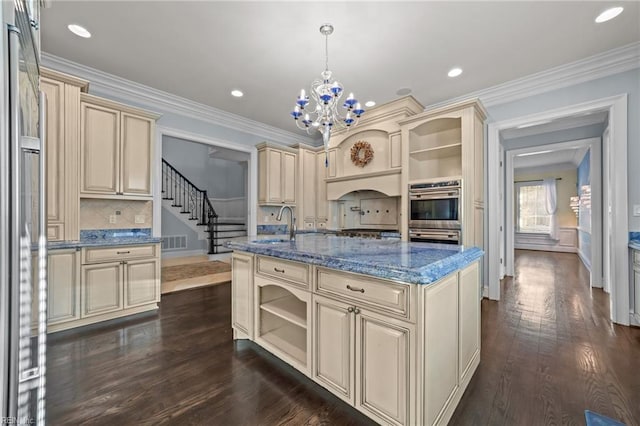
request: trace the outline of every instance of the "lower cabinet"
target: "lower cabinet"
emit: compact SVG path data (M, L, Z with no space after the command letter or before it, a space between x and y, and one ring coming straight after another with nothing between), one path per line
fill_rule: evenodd
M394 425L444 425L448 423L479 363L480 357L479 261L432 284L422 285L406 284L258 255L235 252L232 258L232 323L235 338L249 338L299 370L320 385L378 423ZM272 271L280 272L277 278Z
M73 249L68 250L50 251L48 257L48 295L47 324L49 325L62 323L79 319L80 317L80 254L79 250Z
M48 305L47 322L49 332L54 332L155 309L160 299L160 273L159 246L154 244L116 247L98 247L64 250L50 250L49 255Z
M123 264L119 262L108 263L92 265L82 265L81 291L83 295L82 300L82 318L121 310L123 307Z
M232 326L234 330L234 338L241 338L240 333L245 338L253 338L253 294L254 290L253 277L253 256L234 252L231 259L232 277Z
M382 422L402 425L408 423L410 408L409 390L411 357L410 350L415 331L414 324L402 322L354 305L320 296L314 295L314 345L312 378L339 397L348 402L371 417Z

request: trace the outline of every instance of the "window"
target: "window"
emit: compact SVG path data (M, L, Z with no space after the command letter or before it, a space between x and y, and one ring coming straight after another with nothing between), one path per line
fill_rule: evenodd
M550 229L551 216L547 213L545 205L546 196L544 186L540 183L518 183L516 187L517 217L517 232L536 233L541 233L550 234Z

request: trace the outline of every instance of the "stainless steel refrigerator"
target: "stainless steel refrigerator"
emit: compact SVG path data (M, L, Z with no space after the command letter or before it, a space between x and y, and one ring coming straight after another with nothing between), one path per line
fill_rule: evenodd
M0 43L3 83L0 89L0 231L0 406L3 423L43 425L45 411L46 311L46 206L44 182L45 172L45 146L43 127L45 121L42 115L46 101L39 91L39 0L0 1L2 28Z

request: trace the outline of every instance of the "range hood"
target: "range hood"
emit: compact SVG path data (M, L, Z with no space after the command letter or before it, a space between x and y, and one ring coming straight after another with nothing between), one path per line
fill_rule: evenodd
M391 169L371 173L331 178L326 178L327 186L327 199L331 201L337 200L350 192L370 190L380 192L390 197L397 197L401 196L401 169Z

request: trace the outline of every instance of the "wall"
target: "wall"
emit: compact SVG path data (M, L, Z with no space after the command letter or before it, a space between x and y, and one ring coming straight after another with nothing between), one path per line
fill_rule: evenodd
M80 230L97 229L116 229L149 228L152 226L152 201L113 200L109 199L91 199L83 198L80 202ZM143 216L144 223L135 223L135 216ZM113 214L116 218L116 223L110 223L110 218Z
M640 114L640 67L632 70L551 91L511 102L492 106L487 108L491 121L501 121L599 99L628 93L628 157L628 186L629 230L640 230L640 218L632 215L632 204L640 204L640 185L636 185L640 180L640 170L635 163L640 156L640 122L637 118Z
M546 170L542 172L538 172L529 168L524 169L514 169L514 176L515 181L541 180L545 178L558 177L562 179L557 180L557 203L558 209L557 211L558 223L560 227L573 227L577 226L577 217L569 205L571 196L577 195L577 172L576 168L568 169L567 168L555 170ZM514 201L517 206L517 200L514 193ZM514 211L518 210L514 205Z
M207 246L208 240L198 240L198 234L175 217L173 213L168 211L164 206L162 209L162 224L161 228L163 237L170 236L186 235L187 239L187 246L184 250L206 250Z
M590 199L587 203L582 200L586 192L590 192L590 189L585 188L586 185L590 188L591 181L590 170L590 150L588 150L578 167L577 174L577 182L579 194L581 198L578 221L578 248L580 257L588 268L590 268L591 262L591 210Z

